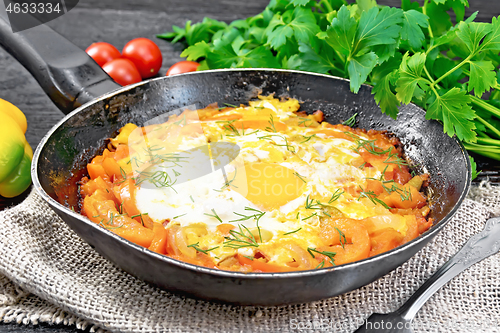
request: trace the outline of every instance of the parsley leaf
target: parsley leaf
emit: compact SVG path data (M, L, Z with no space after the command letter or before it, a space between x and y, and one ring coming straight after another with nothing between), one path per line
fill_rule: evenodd
M181 57L185 57L190 61L197 61L198 59L206 57L211 51L211 50L210 46L204 41L202 41L190 46L184 50L181 54Z
M350 83L351 91L357 93L360 87L367 78L370 73L377 63L378 57L374 52L370 52L360 56L355 56L349 61L348 70L349 75L350 79Z
M296 6L305 6L309 4L310 2L310 0L291 0L291 4L292 4Z
M470 156L469 155L470 163L471 163L472 179L473 181L478 176L481 171L477 171L477 165L473 158Z
M187 21L185 25L184 29L173 25L174 32L163 34L157 35L158 38L169 40L173 43L185 41L186 45L193 45L201 41L206 41L211 39L214 34L218 31L227 27L226 23L209 18L205 17L202 22L191 25L191 21Z
M480 42L492 29L492 27L485 23L475 23L477 22L468 23L462 22L459 26L459 30L456 35L463 41L473 56L475 54L481 50Z
M276 59L270 50L263 46L252 49L248 49L244 47L243 39L240 35L230 44L223 44L219 45L211 52L207 56L207 64L212 68L232 68L258 67L279 68L280 66Z
M319 26L316 23L316 18L310 10L302 7L296 7L293 11L291 10L286 11L283 15L276 14L273 18L266 30L266 34L268 38L268 44L274 49L278 49L286 44L287 39L295 38L297 42L310 43L314 48L315 44L315 36L320 30Z
M474 132L475 126L472 121L475 117L475 113L469 104L470 102L470 97L463 91L457 88L452 88L443 95L441 96L437 96L434 102L430 105L426 115L426 119L436 119L442 121L444 128L444 132L451 136L455 135L461 140L475 141L476 133Z
M400 103L396 96L392 91L390 84L390 81L396 77L395 71L386 76L381 79L374 87L372 91L374 95L375 100L380 107L382 112L390 116L394 119L396 119L399 111L398 107L400 106Z
M379 61L386 60L394 54L402 23L403 19L402 9L385 7L380 12L377 7L373 7L367 11L363 11L358 23L351 15L351 11L346 6L342 6L339 11L337 17L333 19L331 24L325 32L319 34L318 37L325 40L333 49L337 51L349 75L351 91L357 93L362 83L366 80L368 76ZM372 47L373 52L367 50Z
M294 60L300 60L300 65L298 65L298 69L311 71L319 73L326 74L330 73L332 74L343 75L343 71L340 70L335 62L334 51L327 43L320 43L319 52L317 52L311 47L305 43L300 43L299 49L300 53Z
M444 3L440 4L434 1L430 1L424 5L423 9L429 18L429 22L431 34L431 36L435 36L444 34L452 25L450 15L446 12L451 8Z
M401 38L407 41L411 48L415 49L419 49L422 47L425 37L422 28L428 28L428 17L424 14L412 9L404 12L404 19L402 28L401 33Z
M421 53L419 52L410 57L407 52L403 57L399 71L399 77L396 84L396 95L399 100L404 103L407 104L411 102L412 96L419 98L423 97L424 91L428 89L429 81L421 77L425 63L426 57L425 53Z
M394 82L396 82L398 78L398 71L402 58L401 54L398 53L388 61L374 68L371 75L371 80L374 84L373 92L376 103L380 106L382 112L396 119L399 111L398 109L401 103L397 98L392 89Z
M491 32L484 40L482 46L482 50L485 51L489 50L494 51L499 51L500 49L500 18L496 17L492 17L492 27Z
M325 41L337 51L344 55L344 59L348 57L351 53L352 47L356 33L357 23L355 19L350 16L350 12L346 6L342 6L338 13L337 17L332 20L331 24L326 31L325 37Z
M469 61L470 67L470 79L468 83L468 91L474 90L474 94L479 97L483 95L485 91L489 91L496 83L496 74L494 70L495 69L491 61Z
M401 29L401 25L403 21L403 13L401 9L390 7L385 7L379 12L378 8L374 7L361 15L356 36L356 40L354 47L355 51L360 51L371 46L378 45L388 45L396 43Z

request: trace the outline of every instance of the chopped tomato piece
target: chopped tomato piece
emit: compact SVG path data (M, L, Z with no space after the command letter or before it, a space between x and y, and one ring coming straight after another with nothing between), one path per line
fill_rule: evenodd
M149 248L149 250L156 252L160 254L166 254L166 253L167 231L163 225L162 223L154 223L153 226L154 237Z
M402 242L403 236L398 232L392 228L389 227L378 231L371 235L371 247L370 256L374 256L381 253L386 252L396 247Z
M253 271L258 272L281 272L292 271L297 270L290 267L281 266L273 264L267 263L261 259L251 259L247 257L240 254L237 254L238 261L239 261L241 265L246 265L251 266Z
M101 164L96 164L92 163L87 165L87 170L91 179L95 179L98 177L102 177L106 176L107 178L107 175L104 168Z
M401 191L397 191L393 192L389 195L382 199L389 207L400 208L404 209L417 208L422 208L426 203L426 198L414 187L410 185L405 185Z

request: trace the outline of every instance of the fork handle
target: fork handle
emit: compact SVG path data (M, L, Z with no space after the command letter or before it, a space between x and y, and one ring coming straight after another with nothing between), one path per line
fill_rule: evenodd
M488 220L483 231L471 237L461 249L452 257L423 284L397 312L406 320L411 321L422 306L435 292L457 275L474 264L496 253L500 250L500 217L496 217Z

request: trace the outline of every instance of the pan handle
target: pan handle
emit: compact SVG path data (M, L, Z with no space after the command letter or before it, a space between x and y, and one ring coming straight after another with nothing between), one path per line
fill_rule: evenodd
M6 13L0 8L0 45L15 58L28 70L59 109L66 114L81 105L105 93L121 87L111 79L87 53L48 27L42 24L29 29L14 33L9 25Z

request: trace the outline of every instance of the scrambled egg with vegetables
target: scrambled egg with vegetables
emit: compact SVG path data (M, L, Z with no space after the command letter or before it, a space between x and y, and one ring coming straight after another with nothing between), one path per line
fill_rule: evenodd
M143 128L129 123L112 139L103 154L94 158L87 168L89 175L81 180L82 212L92 221L121 236L154 251L182 261L213 268L249 272L281 272L329 267L359 260L390 250L418 236L432 225L426 198L421 189L427 185L428 175L412 176L399 146L399 140L379 131L356 129L343 125L333 125L323 121L323 114L320 110L310 114L299 110L301 104L295 99L277 99L270 95L244 105L209 106L198 110L183 110L178 114L151 120Z

